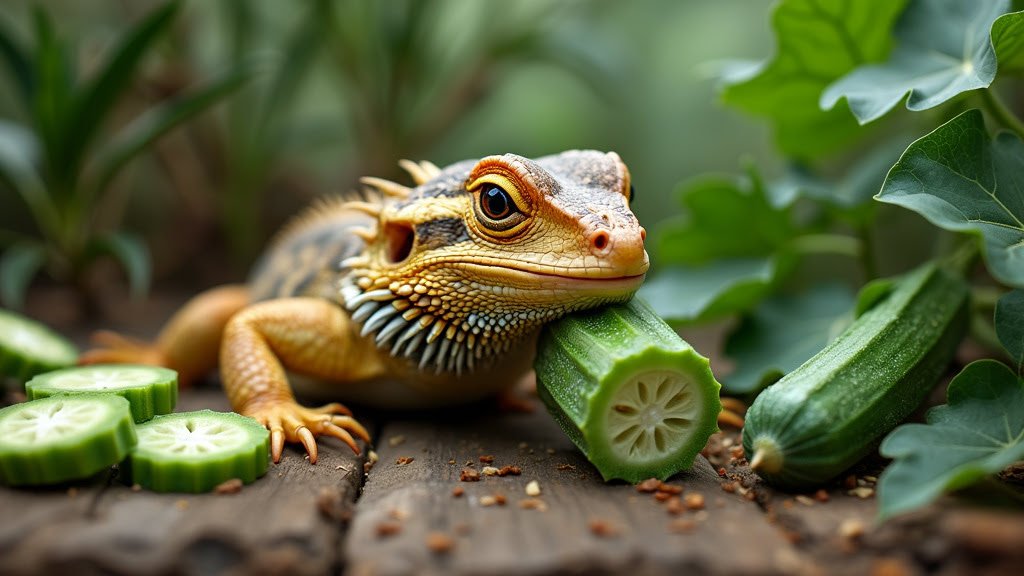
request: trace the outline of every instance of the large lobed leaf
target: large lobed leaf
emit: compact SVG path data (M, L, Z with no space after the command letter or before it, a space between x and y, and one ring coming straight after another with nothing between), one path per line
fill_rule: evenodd
M997 335L1000 341L1015 363L1018 374L1024 375L1024 290L1017 289L1010 292L1001 297L996 305L994 322Z
M723 391L737 395L753 395L798 367L817 353L842 332L852 318L853 296L848 288L839 284L821 284L797 295L780 295L767 299L730 334L726 343L725 354L735 362L736 370L723 379Z
M994 360L980 360L969 365L951 382L947 391L947 405L936 407L927 413L927 424L906 424L893 431L882 443L880 449L882 455L896 460L882 473L879 483L880 516L884 518L925 505L945 491L963 488L989 475L997 473L1014 463L1024 459L1024 382L1004 365Z
M657 254L659 263L680 264L698 266L714 260L752 258L768 256L793 236L795 228L792 222L791 211L788 207L776 207L769 201L768 192L752 168L747 178L711 176L698 179L683 186L680 193L685 214L665 221L657 232Z
M765 297L779 273L788 269L791 258L781 250L796 233L789 207L775 207L770 201L757 173L751 167L746 178L715 176L701 178L683 186L680 193L685 212L682 216L667 220L656 232L656 257L662 268L640 291L659 315L672 322L704 321L749 310Z
M912 0L895 27L896 46L888 61L882 64L860 66L828 87L821 95L821 108L831 111L840 99L846 98L851 111L862 125L882 116L909 95L906 105L909 110L920 111L935 107L966 91L988 87L996 76L997 62L990 35L994 21L1009 9L1009 0Z
M745 74L724 79L723 101L751 113L768 117L773 122L779 147L787 154L800 157L815 157L840 148L859 133L857 123L843 110L821 110L818 104L822 91L832 82L858 66L883 60L891 49L890 29L905 5L905 0L782 0L771 17L777 43L776 54L757 68L747 67Z
M751 309L768 293L776 275L776 261L768 258L720 260L703 266L694 267L682 266L670 267L656 275L642 286L639 293L664 320L675 323L706 321Z
M876 198L881 201L903 206L917 212L934 224L949 230L974 232L983 236L988 267L996 278L1007 285L1024 288L1024 142L1014 134L1003 132L991 140L986 132L982 114L977 110L968 110L911 144L889 174Z

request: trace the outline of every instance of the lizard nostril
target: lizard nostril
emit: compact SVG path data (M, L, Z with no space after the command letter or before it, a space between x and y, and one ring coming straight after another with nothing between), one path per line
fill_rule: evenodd
M640 227L640 234L641 242L645 241L647 233L646 234L646 229L642 227Z
M605 253L609 247L610 241L609 234L603 229L592 234L590 239L591 241L591 245L596 253Z

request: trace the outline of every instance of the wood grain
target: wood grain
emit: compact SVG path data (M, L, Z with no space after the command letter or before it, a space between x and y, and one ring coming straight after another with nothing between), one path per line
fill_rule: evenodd
M755 502L722 491L721 480L703 457L699 457L693 470L676 476L670 483L684 487L685 494L702 494L707 509L671 516L664 504L626 484L606 484L542 409L531 414L455 413L424 420L393 422L384 427L379 446L380 461L368 476L345 546L349 575L614 573L675 574L682 570L716 574L781 572L801 561L799 552L767 521ZM478 482L459 482L463 468L482 469L480 455L494 455L493 466L518 465L522 476L484 477ZM546 511L520 508L529 481L537 480ZM445 553L429 549L428 538L451 537L455 546ZM507 504L486 506L480 499L504 494ZM682 534L672 530L673 522L693 523L692 530ZM609 535L595 534L595 524L608 528ZM460 498L452 496L458 486L466 492ZM396 463L402 457L414 460L402 466Z
M320 463L311 466L300 451L289 447L280 465L273 465L266 476L235 494L182 495L136 491L116 481L107 486L88 485L72 500L65 492L0 490L0 508L8 521L0 522L0 573L67 573L74 572L114 574L323 574L339 570L338 546L358 491L363 461L338 441L321 441ZM184 393L179 411L203 408L228 409L222 392L211 390Z

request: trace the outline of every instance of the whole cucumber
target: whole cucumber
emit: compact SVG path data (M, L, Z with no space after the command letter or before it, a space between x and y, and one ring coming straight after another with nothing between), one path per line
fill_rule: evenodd
M770 483L789 489L809 488L834 478L875 449L883 436L912 413L925 399L947 367L967 327L968 289L964 281L931 262L896 280L888 293L862 314L840 336L812 358L765 390L749 408L743 433L743 446L754 470Z

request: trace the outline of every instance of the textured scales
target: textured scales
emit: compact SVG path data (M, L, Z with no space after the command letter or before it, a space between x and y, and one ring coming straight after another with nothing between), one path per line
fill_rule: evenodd
M364 200L322 200L281 232L254 270L248 287L219 288L197 296L169 322L153 346L106 334L98 340L108 348L86 352L83 362L152 362L174 367L190 358L187 374L198 374L209 360L195 349L219 342L222 380L235 410L256 418L271 430L272 453L277 461L284 441L301 442L316 462L315 435L334 435L358 450L350 432L368 440L365 430L337 403L313 410L296 404L287 374L311 376L336 398L390 407L412 408L469 401L510 386L531 369L535 337L544 323L573 311L628 299L641 284L648 267L643 230L628 206L632 191L628 169L614 152L570 151L533 160L510 154L457 163L441 169L427 162L400 162L416 184L413 188L378 178L363 178Z
M437 373L471 371L478 363L506 351L527 332L545 322L569 312L628 297L632 292L586 294L569 289L537 295L537 286L518 287L500 274L490 277L459 266L496 266L499 260L511 260L524 271L552 275L607 276L602 258L578 249L560 257L550 251L573 234L585 236L604 229L610 233L622 228L639 236L639 226L628 207L628 173L615 155L580 151L532 160L512 155L458 163L442 171L430 164L400 163L419 185L414 189L372 178L362 180L380 191L371 203L336 200L317 205L286 229L265 264L253 275L256 298L314 295L338 300L361 326L360 336L373 339L379 348ZM523 248L509 251L510 243L491 246L471 226L473 194L464 188L477 175L495 167L509 171L536 195L536 204L549 203L552 214L566 221L541 222ZM394 237L412 231L412 252L400 262L391 262ZM634 258L633 276L645 272L642 243L634 242L620 260Z

